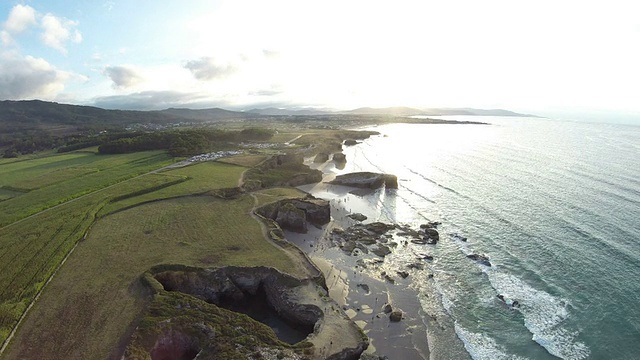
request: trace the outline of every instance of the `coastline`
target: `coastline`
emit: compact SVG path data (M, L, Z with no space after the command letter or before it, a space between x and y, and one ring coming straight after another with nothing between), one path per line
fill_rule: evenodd
M370 339L370 346L364 353L392 359L437 359L441 358L456 359L471 359L456 334L454 325L439 301L429 301L426 307L423 300L427 298L436 299L438 295L434 289L429 294L413 286L414 277L421 276L428 280L428 265L423 269L409 269L400 277L397 267L374 255L350 256L331 243L331 233L334 228L345 229L359 223L347 215L359 213L369 217L362 224L378 221L390 223L388 216L381 217L374 203L387 200L392 201L396 190L380 189L363 193L346 186L328 184L338 173L342 174L358 168L357 164L349 163L346 169L339 169L331 160L315 165L311 159L307 159L308 166L323 171L323 182L301 186L297 188L330 202L332 222L320 228L310 227L306 234L286 231L286 238L303 250L323 272L331 296ZM394 323L383 309L388 303L395 310L402 310L402 320ZM401 238L394 238L394 242L401 243Z

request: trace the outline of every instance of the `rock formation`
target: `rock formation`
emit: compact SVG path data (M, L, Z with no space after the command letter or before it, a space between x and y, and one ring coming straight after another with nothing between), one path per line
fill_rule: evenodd
M477 262L483 265L491 267L492 265L489 260L489 259L486 255L476 254L470 254L466 257Z
M323 279L299 279L266 267L230 267L209 269L177 265L158 265L143 276L144 281L164 303L151 305L152 316L147 318L146 323L137 329L123 359L151 358L155 359L228 358L219 351L228 351L229 358L253 358L258 353L262 354L260 358L273 358L265 355L275 351L286 358L290 358L287 354L298 358L304 353L309 358L345 359L357 359L368 346L368 339L328 295ZM232 315L239 305L246 303L249 310L255 303L254 298L262 294L270 309L274 310L283 322L306 330L307 337L288 348L283 347L265 325L240 314L237 318ZM239 342L246 346L226 348L220 343ZM240 323L228 324L229 319L235 319ZM333 345L328 353L326 349L330 340ZM229 308L231 312L220 308ZM334 338L339 333L339 339Z
M276 221L280 227L294 231L305 233L307 230L307 221L319 226L330 222L330 207L328 201L316 198L310 195L301 199L287 199L264 205L256 209L256 213L266 218Z
M346 155L340 152L338 153L334 153L332 156L333 161L337 163L345 163L346 161Z
M397 177L394 175L369 172L356 172L337 176L334 180L328 182L331 184L348 186L361 188L374 189L380 188L384 185L386 188L397 189L398 185Z
M329 155L325 153L319 153L315 156L314 161L314 163L323 163L329 160Z

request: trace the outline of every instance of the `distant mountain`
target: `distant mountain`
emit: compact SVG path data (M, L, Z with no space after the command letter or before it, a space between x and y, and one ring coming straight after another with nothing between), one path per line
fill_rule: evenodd
M0 101L0 124L1 128L14 127L23 128L50 125L76 125L74 126L99 124L110 125L123 125L133 123L165 123L174 120L174 118L156 113L143 111L107 110L95 107L62 104L37 100L15 101Z
M469 108L434 108L420 109L408 107L396 107L378 108L365 107L343 112L344 113L359 115L379 115L402 116L413 116L418 115L433 116L456 115L483 116L512 116L516 117L531 116L533 115L522 114L502 109L492 109L488 110Z
M501 116L524 117L537 117L534 115L524 114L502 109L486 109L464 108L442 108L438 109L427 109L441 115L460 115L483 116Z
M8 134L25 129L50 128L56 126L63 126L67 128L88 127L106 127L121 126L137 123L165 124L169 123L188 122L220 121L231 120L235 121L272 115L281 116L367 115L376 116L390 116L403 117L417 115L435 116L440 115L481 115L504 116L532 116L501 109L486 110L469 108L441 108L421 109L406 107L399 107L377 108L365 107L347 111L337 111L333 112L322 109L288 109L274 108L254 109L244 112L227 110L219 108L200 109L172 108L156 111L108 110L96 107L62 104L37 100L13 101L0 101L0 133Z
M422 115L426 113L422 110L408 107L395 107L379 108L364 107L344 112L343 113L358 115L382 115L403 116Z
M255 108L247 111L247 113L270 116L305 116L322 115L331 114L332 112L316 109L302 109L298 110L278 108L271 107L269 108Z

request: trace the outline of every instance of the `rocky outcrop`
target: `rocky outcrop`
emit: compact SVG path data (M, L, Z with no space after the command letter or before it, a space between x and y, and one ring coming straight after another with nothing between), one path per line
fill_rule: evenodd
M389 318L391 322L398 322L402 320L403 312L400 310L395 310L390 313Z
M287 199L264 205L255 210L256 213L266 218L276 221L280 227L294 231L305 233L307 230L307 222L320 226L330 222L330 206L328 201L316 198L310 195L300 199Z
M346 146L350 146L357 145L359 142L353 139L346 139L348 140L344 140L344 145Z
M275 220L282 228L291 230L296 232L305 233L307 232L307 225L306 216L304 211L295 207L292 203L286 203L278 209L277 214Z
M483 265L491 267L492 265L489 259L486 255L478 254L470 254L466 257L477 262Z
M329 160L329 155L325 153L319 153L315 156L314 161L314 163L323 163Z
M198 343L198 339L177 331L169 330L159 335L153 347L149 352L152 360L158 360L185 359L194 359L202 349Z
M276 312L282 321L308 331L306 340L295 345L311 358L344 359L357 359L368 346L368 340L357 327L328 295L323 281L321 286L312 279L299 279L267 267L252 267L248 268L232 267L209 269L177 265L160 265L151 269L145 279L156 284L150 284L157 293L167 292L190 295L211 304L234 311L244 304L250 309L254 309L256 296L263 296L269 307ZM155 333L155 345L145 348L159 356L151 358L180 358L184 355L193 357L199 354L210 353L216 346L216 334L211 326L199 320L197 316L185 323L184 317L180 317L159 322L164 330ZM176 305L170 308L191 313L195 310L193 305ZM329 341L333 344L331 352L326 352ZM198 306L199 311L206 311L206 307ZM339 340L335 339L335 334L340 334Z
M354 220L362 222L363 221L367 220L367 216L364 215L360 213L356 213L352 214L346 215L350 218Z
M333 229L331 237L332 243L338 246L344 251L348 253L352 253L356 249L368 254L369 249L378 256L383 257L391 253L391 247L398 244L390 242L387 236L387 232L396 229L396 225L379 222L372 222L374 223L364 224L360 223L352 226L345 230L337 228Z
M332 156L333 161L337 163L346 163L346 155L340 152L338 153L334 153Z
M367 172L357 172L337 176L335 179L329 182L331 184L355 187L359 188L376 189L384 186L391 189L398 189L398 181L395 175Z
M330 213L330 206L328 201L316 198L309 195L309 196L304 199L295 199L291 200L291 204L297 208L305 212L306 220L316 225L322 225L326 224L331 220Z

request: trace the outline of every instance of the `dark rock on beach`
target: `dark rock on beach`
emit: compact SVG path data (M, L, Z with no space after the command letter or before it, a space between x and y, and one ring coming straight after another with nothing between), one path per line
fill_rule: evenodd
M437 230L433 228L427 228L426 230L425 228L425 232L429 237L429 238L434 240L437 242L439 239L439 234Z
M376 189L384 186L387 188L398 189L398 184L397 177L394 175L369 172L356 172L337 176L334 180L329 182L331 184L348 186L361 188Z
M347 146L352 146L358 144L359 142L355 140L352 139L348 139L344 141L344 145Z
M420 227L422 229L434 228L433 229L437 228L437 226L441 225L441 222L435 221L431 221L425 224L421 224Z
M393 322L398 322L402 320L403 312L400 310L393 310L389 316L390 321Z
M319 153L315 156L314 161L314 163L323 163L329 160L329 155L325 153Z
M382 311L386 314L391 313L393 310L392 306L389 304L385 304L382 309Z
M450 235L453 240L458 240L460 241L467 242L467 238L459 234L455 233L451 234Z
M304 233L307 231L307 222L317 225L322 225L330 222L330 206L328 201L309 196L302 199L289 199L267 204L255 210L256 214L275 221L280 227L294 231Z
M283 228L291 230L296 232L305 233L307 232L307 227L306 216L304 211L295 207L292 203L286 203L278 210L277 215L275 221Z
M360 213L357 213L353 214L349 214L348 217L354 220L359 221L363 221L367 220L367 217L364 215Z
M341 153L334 153L332 156L333 161L337 163L344 163L346 162L346 158L345 154Z

